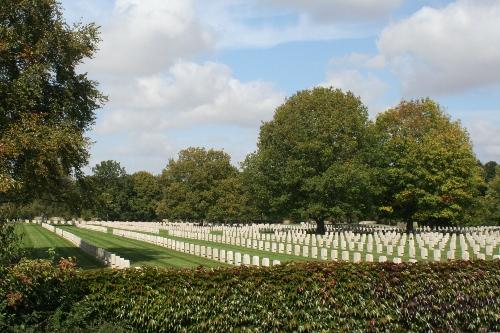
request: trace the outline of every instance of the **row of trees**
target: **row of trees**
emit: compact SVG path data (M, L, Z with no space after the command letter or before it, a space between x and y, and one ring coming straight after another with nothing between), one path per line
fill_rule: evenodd
M156 176L144 171L129 175L117 161L105 161L93 167L93 174L68 181L62 196L68 204L55 203L39 198L20 209L16 204L11 206L11 214L96 218L112 220L158 220L163 218L196 221L232 222L249 221L315 220L318 224L318 232L324 232L324 221L350 222L366 219L406 221L409 228L413 222L436 225L457 225L475 223L500 223L500 172L495 161L481 165L475 156L467 133L457 121L452 121L435 102L429 99L405 101L381 114L373 121L369 120L366 108L359 99L349 92L328 88L317 88L297 93L276 110L274 118L262 125L257 150L248 156L239 169L230 164L230 155L222 151L190 148L181 151L176 159L171 159L161 175Z

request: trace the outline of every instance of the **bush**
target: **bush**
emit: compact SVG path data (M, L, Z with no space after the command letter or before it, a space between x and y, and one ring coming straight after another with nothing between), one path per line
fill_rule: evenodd
M62 304L52 314L54 324L46 324L45 329L52 331L95 331L106 326L110 331L167 332L273 332L293 331L297 332L404 331L435 331L440 332L500 331L500 260L492 261L402 264L378 264L322 263L316 262L287 264L271 268L241 268L182 270L169 270L153 268L138 270L82 272L62 278L53 271L51 281L38 284L40 291L29 290L29 297L40 298L23 304L31 304L38 312L41 300L51 299L51 310L60 296ZM7 305L7 309L14 317L9 320L18 324L23 319ZM8 290L11 294L24 286L14 283L14 290ZM59 295L50 298L47 294Z
M77 284L76 266L72 259L61 259L58 266L54 266L50 260L32 260L22 259L19 263L0 272L0 331L5 331L8 326L13 331L28 331L30 327L38 331L45 326L56 312L65 309L69 310L70 306L76 302L78 298L82 298L84 294Z
M9 222L5 220L0 217L0 268L7 266L18 261L23 256L22 241L22 235L16 231L16 227L13 222Z

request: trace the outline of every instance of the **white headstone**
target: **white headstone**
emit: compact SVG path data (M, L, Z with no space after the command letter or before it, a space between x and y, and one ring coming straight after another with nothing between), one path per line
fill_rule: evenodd
M241 264L241 253L237 252L235 252L234 257L234 263L236 266L240 266Z
M255 266L259 266L259 256L252 256L252 265Z

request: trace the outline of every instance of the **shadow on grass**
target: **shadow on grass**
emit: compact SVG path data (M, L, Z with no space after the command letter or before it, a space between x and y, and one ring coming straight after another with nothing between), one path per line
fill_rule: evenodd
M77 259L77 264L79 268L88 269L97 269L102 268L105 266L94 258L78 249L73 247L54 247L55 253L55 257L57 261L61 258L76 257ZM49 251L50 247L39 247L37 248L25 248L26 256L32 259L50 259Z
M199 266L207 266L206 259L199 257L192 256L179 252L173 252L169 253L160 247L158 250L150 248L143 248L139 249L135 248L113 247L109 247L107 250L120 256L130 260L133 266L136 264L140 265L157 266L159 264L169 266L186 266L186 262L190 266L194 267Z

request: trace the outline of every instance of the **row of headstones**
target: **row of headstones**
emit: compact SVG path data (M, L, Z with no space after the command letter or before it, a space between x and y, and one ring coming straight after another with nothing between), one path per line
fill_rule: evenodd
M126 230L133 230L156 233L158 233L158 229L182 230L197 231L208 233L212 230L218 230L229 235L239 233L260 233L261 229L270 230L275 230L275 235L282 233L294 233L298 236L312 237L306 233L314 224L290 225L283 225L261 224L248 225L243 228L239 227L225 226L209 227L205 227L190 223L169 223L147 222L131 222L109 221L105 222L99 221L91 221L88 223L100 223L100 225L112 226L118 224L122 224L127 226ZM491 232L497 230L497 238L499 228L483 227L445 227L434 229L428 227L424 227L420 230L430 232L431 230L446 231L452 232L457 230L475 232ZM384 233L397 232L401 234L400 230L396 228L365 226L361 229L356 229L357 231L380 230L384 230ZM336 227L334 230L338 231L343 229ZM271 236L267 233L266 237Z
M281 232L276 231L272 234L260 234L258 230L248 231L244 231L230 227L222 227L220 228L224 235L235 236L242 235L246 237L250 237L249 234L251 233L252 237L269 239L269 237L275 238L284 237L289 237L300 238L305 237L308 239L315 239L319 240L323 238L331 236L331 233L325 235L325 236L306 234L300 231L290 232L291 231ZM208 233L210 232L210 228L206 227L196 226L190 224L184 225L169 225L161 227L164 229L176 231L186 231ZM477 231L471 236L478 238L483 238L487 236L498 239L500 234L498 231L494 232L486 228L482 229L483 235L479 235ZM401 232L389 231L390 232L378 233L374 233L378 236L388 238L407 234ZM417 233L416 238L420 237L427 240L430 237L434 238L439 237L444 233L430 232L421 235ZM351 230L350 232L344 232L345 235L354 234ZM410 239L414 235L410 234ZM484 235L485 232L488 235Z
M254 230L258 231L262 229L280 231L284 230L301 232L305 234L316 227L315 223L303 223L291 225L275 224L237 224L231 227L223 225L213 226L209 227L215 230L228 230L228 228L232 228L236 230ZM500 227L494 226L461 227L432 227L424 226L424 227L415 228L417 232L427 232L431 231L444 232L448 232L452 233L457 232L484 232L490 230L495 231L499 231ZM170 222L166 223L162 222L134 222L112 221L107 221L111 223L133 223L137 224L161 226L163 225L176 226L198 226L194 223L184 222L180 223ZM400 228L389 226L375 225L358 225L362 227L364 231L375 230L384 230L388 231L393 230L401 231ZM52 224L74 224L78 220L67 221L61 218L51 218L49 222ZM342 230L343 226L327 225L327 231L335 231ZM36 221L39 223L43 222L40 218ZM358 226L354 224L348 226ZM28 223L29 219L24 221Z
M107 228L105 227L96 225L86 224L77 223L76 226L76 227L80 228L85 229L102 232L106 233L107 232Z
M213 235L202 233L193 233L176 231L172 231L171 234L179 237L201 239L211 241L241 245L245 242L245 241L241 239L243 237L229 237L221 235ZM347 248L347 244L349 244L349 249L353 251L354 243L358 243L358 247L364 247L364 242L363 237L361 242L350 242L343 238L342 233L340 236L340 248ZM328 247L339 248L339 240L338 238L331 242L331 243L320 241L318 245L321 247ZM291 243L306 245L316 246L316 241L308 242L304 242L299 239L294 239L290 239ZM371 249L373 244L373 240L370 235L368 239L368 248ZM384 242L384 246L390 250L394 246ZM263 241L255 239L250 239L254 242L259 242L260 245ZM383 245L376 241L377 248L379 248ZM247 243L249 242L249 238L245 238ZM403 244L402 245L406 244L406 240ZM250 244L245 246L250 247ZM382 251L380 248L378 252ZM404 245L402 248L404 249Z
M121 269L130 268L130 261L123 258L102 248L96 246L85 241L79 237L69 232L45 223L41 223L41 226L48 230L69 241L86 253L94 257L107 266L114 268Z
M88 224L113 228L117 228L125 230L137 231L144 232L159 234L160 226L152 223L144 222L122 222L96 221L92 221Z
M250 258L252 258L252 265L258 266L259 260L259 256L252 256L244 254L241 262L241 254L237 252L233 256L233 252L215 248L202 246L152 235L148 235L140 233L118 229L113 229L113 234L134 239L148 242L167 247L182 252L193 254L211 259L238 265L242 264L247 266L250 262ZM341 251L340 256L337 250L331 250L331 259L335 261L339 260L346 261L351 261L356 263L361 262L362 253L356 252L351 255L349 251ZM309 247L296 245L294 249L294 255L299 256L309 257ZM312 250L312 257L325 260L328 260L328 249L322 248L320 252L320 257L318 257L318 248L313 247ZM370 262L374 262L374 254L367 253L365 256L365 261ZM382 255L378 257L378 262L387 262L389 257ZM263 258L262 262L262 266L269 266L269 258ZM391 262L398 263L402 263L402 258L396 256ZM279 260L273 260L273 265L279 264ZM409 262L416 262L416 259L410 259ZM440 261L440 254L439 257L436 261Z
M233 252L215 248L202 246L152 235L147 235L135 232L118 229L113 229L113 234L121 236L149 242L159 245L165 246L183 252L193 254L215 260L219 260L230 264L241 265L239 264L248 265L250 262L250 258L252 258L252 265L258 266L259 260L259 256L252 256L244 254L242 259L241 254L237 252L234 255L234 263L233 260ZM361 261L361 253L356 252L351 255L349 251L342 251L340 258L337 250L331 250L331 260L351 261L356 263ZM308 257L309 248L304 246L301 253L301 248L298 244L294 250L295 256L301 256ZM321 248L320 258L324 260L328 260L328 252L326 248ZM369 253L365 255L365 261L370 262L374 262L374 255ZM312 257L318 258L318 248L312 248ZM387 262L388 258L382 255L378 257L378 262ZM263 258L262 262L262 266L269 266L269 258ZM393 263L402 263L402 258L397 257L393 258ZM273 260L273 265L279 264L279 260ZM417 262L413 259L410 259L410 262Z
M416 238L419 243L420 248L424 247L425 242L429 244L432 252L434 244L440 240L439 246L439 250L443 252L448 240L443 234L435 233L436 234L425 235L421 237L417 234ZM203 233L196 237L187 236L185 230L183 233L174 231L173 234L180 237L195 238L199 238L212 241L226 243L233 243L230 239L231 237ZM393 246L389 245L386 237L392 238L393 242L397 242L399 235L395 233L387 233L379 236L383 238L384 246L386 247L388 255L392 255L393 250ZM121 226L130 229L148 232L153 230L146 228L147 223L133 223L128 222L120 224ZM308 235L305 242L303 238L294 240L303 244L308 243L314 247L317 239ZM345 249L349 243L349 250L354 250L354 244L351 242L342 241L343 235L344 234L340 233L341 239L341 249ZM473 251L478 258L485 258L485 254L480 252L480 247L472 243ZM450 243L449 259L453 259L456 246ZM412 258L415 256L414 244L410 241L409 246L409 253ZM373 243L369 241L373 235L368 235L367 251L372 252ZM486 255L493 255L493 245L486 245ZM193 229L198 230L200 227L187 225L189 226L181 226L180 230ZM404 246L397 246L399 256L404 255ZM360 234L355 234L347 231L346 236L347 240L353 236L360 236ZM375 244L377 247L377 252L382 254L383 250L380 244ZM421 250L423 259L427 257L427 250ZM265 239L276 239L273 235L266 234ZM362 251L364 246L363 244L358 242L358 250ZM461 242L463 249L467 250L467 245ZM468 253L462 253L462 258L467 258ZM338 248L338 243L333 243L333 248ZM108 222L110 227L117 222ZM362 239L367 235L361 234ZM321 239L319 246L323 246ZM250 246L245 246L256 248L256 245ZM464 235L460 235L461 240ZM437 240L432 238L437 236ZM262 250L262 245L258 247ZM340 234L336 231L335 235ZM405 240L406 234L403 234ZM454 233L452 237L456 237ZM410 235L410 239L414 236ZM377 240L377 233L375 237ZM397 239L393 240L395 236ZM468 237L469 240L473 239ZM174 228L178 230L180 228Z
M35 219L33 220L25 220L25 223L37 224L48 223L52 225L73 225L77 222L73 221L59 220L47 220L47 222L45 222L42 220Z
M316 246L316 242L320 246L330 247L328 243L332 241L332 234L328 238L310 237L297 237L286 235L285 238L273 235L257 235L253 234L251 238L270 240L290 242L299 244ZM448 243L453 250L457 247L454 245L456 238L455 233L451 238L453 243L449 242L450 236L447 234L432 233L427 235L416 235L415 239L419 244L420 247L428 246L432 251L435 245L439 245L439 250L443 250ZM487 236L467 237L473 247L476 239L479 241L482 248L486 248L486 252L490 254L500 241L499 234ZM386 247L390 242L393 245L406 245L406 234L386 234L379 235L375 233L376 244L382 242ZM354 240L356 243L361 235L361 241L365 243L365 239L366 234L349 234L349 232L344 234L340 232L341 242L343 237L348 242L353 239L352 235L354 235ZM210 240L222 242L227 241L228 235L209 235ZM178 236L192 238L186 235L187 231L182 231L170 230L171 233ZM368 235L368 243L372 243L372 234ZM461 244L464 244L464 236L460 234ZM200 237L205 238L208 233L200 233ZM412 235L409 236L410 241L414 240ZM234 237L235 233L230 235L229 238ZM337 245L333 247L338 247L338 243ZM339 234L337 231L336 236ZM325 241L327 244L323 244Z
M259 256L252 256L238 252L222 249L180 241L158 236L145 234L138 232L120 229L113 229L113 234L119 236L142 241L165 247L173 250L218 261L232 265L240 266L241 265L248 265L269 267L271 265L280 265L280 260L274 260L270 262L269 258L262 258L261 261Z
M443 251L449 239L445 237L443 239L443 234L436 233L436 234L427 235L423 235L421 238L420 235L415 236L420 247L424 247L426 242L430 246L430 250L434 250L433 248L435 243L439 241L439 250ZM388 255L392 255L392 246L388 245L388 241L386 237L392 238L392 242L397 242L399 236L398 234L394 233L381 234L382 240L388 251ZM131 225L133 223L124 223L128 229L133 229L141 231L149 232L154 231L144 226L146 223L138 223L144 227L139 226L135 226ZM219 242L229 242L227 236L216 235L212 235L208 234L209 240ZM481 258L484 255L480 253L480 248L471 243L473 250L477 257ZM486 250L485 248L486 255L493 255L493 245L486 245ZM187 225L189 226L182 226L181 230L190 229L194 229L199 230L200 227ZM317 238L310 238L310 235L306 235L309 237L306 237L311 245L314 246ZM404 247L398 246L398 255L404 254ZM370 239L372 235L368 235L369 239L367 246L369 252L372 247L370 243ZM410 242L410 257L415 251L411 248L415 245ZM275 239L275 235L265 235L265 239ZM354 234L351 232L347 232L346 237L350 236L355 235L359 236L359 234ZM450 243L450 251L455 250L456 246ZM200 236L204 239L206 239L207 234L203 232ZM179 234L178 232L174 232L177 236L186 237L185 234ZM349 241L349 249L353 251L353 245ZM382 252L379 245L377 244L377 252ZM345 241L343 244L341 239L341 248L345 248ZM467 250L467 245L461 242L462 246ZM337 248L339 245L334 243L333 247ZM321 239L319 246L323 246ZM307 241L302 240L302 243L307 243ZM367 235L364 234L360 237L364 237ZM403 238L405 239L406 235L404 233ZM378 238L377 234L375 234L375 238ZM485 245L484 238L482 244ZM296 242L300 242L301 240L295 240ZM461 239L463 238L463 235L460 235ZM453 254L450 254L450 257L453 257ZM468 237L471 242L472 238ZM414 236L410 235L410 239ZM433 237L437 237L437 239L433 239ZM463 256L465 257L468 255L464 254ZM112 223L107 225L112 226ZM180 228L174 228L178 230ZM188 236L188 238L194 238ZM358 244L358 248L361 244ZM497 242L495 240L494 244ZM335 234L338 235L338 232ZM455 237L455 234L452 235ZM394 239L395 236L397 239Z
M210 235L197 233L179 232L171 232L176 237L199 239L219 243L223 243L246 247L274 253L279 253L291 255L309 257L309 245L295 245L292 252L292 244L288 243L286 244L253 239L233 238L228 238L217 235ZM366 243L366 251L369 253L373 252L377 254L387 254L389 257L394 255L396 249L398 257L403 257L405 253L405 245L396 246L390 245L385 246L385 251L383 244L377 243L375 248L373 243ZM420 255L420 259L427 260L430 252L432 253L434 261L440 261L445 248L429 249L425 247L419 247ZM485 260L487 255L493 256L493 248L488 246L485 253L480 253L478 246L473 249L476 258ZM340 250L347 250L347 247L351 252L356 250L355 243L340 242ZM411 241L408 248L408 254L411 259L416 259L417 250ZM450 260L454 260L456 247L452 246L450 250L446 252L446 258ZM461 259L466 260L470 260L471 256L465 247L462 246ZM315 259L318 258L318 247L312 245L311 250L311 257ZM363 252L365 243L357 243L357 250ZM321 248L321 258L326 260L326 248ZM498 258L498 254L493 257ZM336 257L332 255L332 260Z

